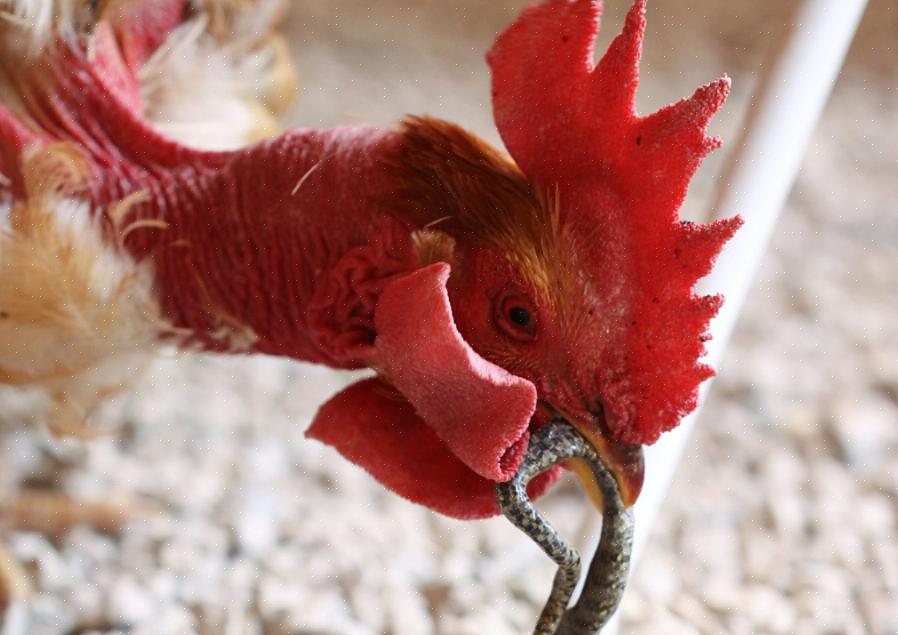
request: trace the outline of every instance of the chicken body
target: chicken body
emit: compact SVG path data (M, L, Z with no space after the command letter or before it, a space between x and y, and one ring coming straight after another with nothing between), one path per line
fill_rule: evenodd
M432 331L420 330L415 341L394 325L394 338L378 332L374 314L386 287L415 272L413 285L394 291L397 305L382 310L381 322L395 324L431 287L444 289L429 296L438 310L448 310L449 293L443 270L422 268L482 251L478 246L456 250L453 237L425 228L434 216L416 214L404 200L414 186L433 187L430 172L473 160L482 163L480 181L486 183L510 170L526 193L535 197L511 162L459 127L429 119L412 119L401 128L345 127L328 130L295 130L237 151L197 151L164 138L147 122L136 99L138 78L123 62L123 51L100 22L90 40L61 41L34 72L17 76L28 106L20 112L0 107L3 171L11 176L7 190L13 201L12 224L22 238L40 216L53 228L73 212L61 201L76 201L88 218L67 244L49 250L57 261L60 253L107 254L122 278L115 294L123 304L142 308L127 319L125 339L171 341L185 348L234 353L267 353L344 368L375 367L386 380L369 382L340 397L327 411L366 404L377 419L419 430L420 438L410 446L410 435L389 427L379 439L372 425L362 463L390 456L395 464L376 476L407 497L455 516L470 517L498 513L491 482L510 477L526 444L534 400L533 388L477 355L460 336L450 315L442 314ZM72 365L58 347L44 355L44 367L2 368L11 382L34 385L49 376L74 375L74 381L54 384L54 390L75 417L90 407L89 397L107 392L92 376L106 350ZM492 409L479 407L496 426L492 432L454 425L471 414L470 407L452 415L434 414L445 434L432 434L413 409L396 410L397 386L414 395L416 410L435 410L434 377L462 373L454 391L483 395ZM69 312L28 298L47 294L16 285L5 296L24 300L25 310L9 309L7 358L26 359L21 335L35 320L28 311ZM407 377L403 367L422 363L397 351L431 345L437 352L428 376ZM423 479L413 448L439 457L434 473ZM409 168L413 143L436 149ZM535 496L556 477L554 472L538 480L531 489ZM73 279L67 261L54 279ZM331 443L329 425L312 427ZM90 368L86 388L83 373L71 373L72 366ZM25 340L46 351L36 335ZM25 267L39 256L24 253ZM95 278L94 270L84 270L80 277ZM87 296L86 305L106 301ZM353 435L338 431L341 441Z
M400 495L461 519L498 513L493 487L516 473L532 430L559 416L572 422L613 469L627 504L637 497L642 479L641 443L652 442L695 405L697 384L712 372L699 362L708 321L722 301L717 297L696 298L691 291L739 220L704 226L678 223L676 212L694 168L719 142L704 136L704 126L728 93L728 79L715 80L689 98L648 117L637 117L632 104L645 14L644 1L635 2L622 33L597 66L590 55L600 7L596 1L546 2L528 9L490 51L497 123L513 159L455 125L427 118L410 118L393 130L362 127L296 131L234 151L199 151L170 140L150 124L140 75L184 17L184 2L159 0L101 15L83 31L63 32L33 64L5 70L18 92L0 110L0 170L7 176L0 192L9 202L10 239L1 254L6 272L0 285L0 373L7 383L46 383L72 416L109 390L101 371L108 359L164 341L221 352L274 354L346 368L371 367L378 376L347 388L322 407L308 434L332 445ZM554 469L530 484L537 496L558 474ZM545 54L552 69L533 62Z

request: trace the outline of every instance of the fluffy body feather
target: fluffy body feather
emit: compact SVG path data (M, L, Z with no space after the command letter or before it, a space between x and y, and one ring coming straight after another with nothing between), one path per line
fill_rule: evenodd
M159 345L159 336L168 330L152 286L152 270L149 263L138 263L121 249L109 244L87 203L72 196L84 187L86 165L72 146L56 145L33 151L23 161L24 196L11 205L0 240L0 382L21 387L38 387L46 391L52 410L44 414L51 430L57 433L90 434L83 420L100 399L126 388L130 379L139 372Z

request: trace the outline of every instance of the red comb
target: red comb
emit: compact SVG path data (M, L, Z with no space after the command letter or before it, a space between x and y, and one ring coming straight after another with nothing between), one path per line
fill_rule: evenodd
M691 178L703 158L721 142L704 134L708 121L726 99L730 83L726 76L700 88L690 97L643 118L636 113L634 103L645 20L645 0L637 0L628 13L624 27L597 65L593 63L593 47L602 8L599 0L550 0L527 9L499 38L487 57L493 72L493 101L496 124L509 152L532 181L542 187L558 187L566 221L588 224L600 245L590 245L589 265L604 297L610 298L606 318L609 344L603 352L598 377L609 428L619 442L650 444L696 406L698 384L712 374L711 368L699 363L708 322L721 304L718 296L696 297L691 291L696 281L710 270L713 259L742 222L735 218L704 225L681 223L677 214Z

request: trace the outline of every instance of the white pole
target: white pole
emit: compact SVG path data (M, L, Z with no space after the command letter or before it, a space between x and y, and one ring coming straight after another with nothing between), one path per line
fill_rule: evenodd
M724 249L712 273L698 284L698 293L724 293L726 301L711 327L713 339L708 345L707 364L717 367L799 168L811 135L816 127L865 8L867 0L802 0L795 3L792 18L761 70L761 81L748 112L741 136L723 174L710 217L723 218L739 214L746 222ZM646 451L646 485L635 507L636 529L633 562L634 569L643 550L698 415L698 410ZM616 620L603 631L609 635L617 631ZM706 381L701 390L702 402L711 384Z

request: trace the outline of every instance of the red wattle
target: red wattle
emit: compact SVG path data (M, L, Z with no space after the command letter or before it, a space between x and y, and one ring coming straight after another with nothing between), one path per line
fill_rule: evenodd
M465 465L418 415L402 394L378 379L368 379L349 386L321 407L306 435L334 447L344 457L362 467L385 486L407 499L452 517L463 519L485 518L499 513L494 490L495 482L481 476ZM535 500L559 477L561 468L555 468L534 478L528 486L528 494Z
M462 338L455 325L446 287L450 269L446 263L437 263L395 279L381 294L375 315L376 336L374 362L387 379L411 402L417 412L456 455L481 476L496 481L507 481L516 472L525 451L529 423L535 410L537 395L533 384L484 359Z

